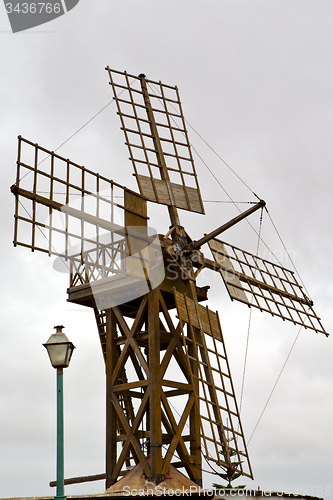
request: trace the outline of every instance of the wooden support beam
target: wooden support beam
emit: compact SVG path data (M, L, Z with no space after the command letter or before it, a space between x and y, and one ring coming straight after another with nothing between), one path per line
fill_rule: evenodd
M149 445L150 451L151 479L155 484L162 476L161 472L162 468L162 432L160 423L161 421L161 391L160 368L160 331L159 308L159 290L155 289L149 293L148 302L148 321L149 343L149 369L150 389L149 408L150 430L150 441Z
M173 457L175 451L179 443L182 438L182 432L184 428L187 419L190 413L193 406L195 406L195 397L193 393L189 398L186 406L183 412L175 433L171 442L164 460L162 472L167 473L170 463ZM167 398L163 403L168 406Z
M199 249L201 246L236 224L253 213L259 209L264 207L266 204L264 200L260 200L259 202L252 207L221 226L210 233L205 235L199 240L192 242L189 246L193 249Z
M76 484L85 482L89 482L101 480L106 479L106 473L101 473L103 474L98 474L85 476L81 476L70 478L65 479L64 481L64 485ZM57 485L57 481L51 481L49 484L50 487L56 487Z
M113 484L111 479L113 471L116 465L117 457L117 446L116 442L117 426L116 412L112 403L111 398L113 390L113 380L112 376L117 360L117 354L115 342L116 336L116 319L112 309L108 309L106 312L106 390L106 489L110 487Z

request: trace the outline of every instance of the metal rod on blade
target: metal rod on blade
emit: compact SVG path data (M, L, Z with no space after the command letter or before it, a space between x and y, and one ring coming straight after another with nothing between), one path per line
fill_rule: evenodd
M259 209L264 207L267 203L263 200L260 200L256 205L244 212L239 215L223 225L196 241L191 244L191 249L199 249L203 245L223 232L233 226Z

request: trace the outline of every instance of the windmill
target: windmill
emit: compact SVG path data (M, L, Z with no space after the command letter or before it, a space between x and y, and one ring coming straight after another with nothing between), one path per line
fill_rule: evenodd
M202 485L202 457L224 470L227 478L237 474L253 478L218 314L200 303L207 300L208 287L196 286L196 277L205 268L220 273L231 298L320 333L327 334L297 279L295 273L227 243L217 238L226 230L266 205L261 199L249 209L194 242L180 221L179 210L205 214L177 87L148 80L143 74L135 76L107 68L115 102L139 189L138 193L24 138L19 138L16 182L11 189L16 198L14 244L58 256L71 272L67 301L93 308L106 367L106 487L110 487L132 467L141 463L144 476L157 485L167 476L170 466L184 470L189 478L198 485ZM152 234L148 226L147 202L167 205L171 227L163 234ZM207 242L214 259L208 259L200 249Z

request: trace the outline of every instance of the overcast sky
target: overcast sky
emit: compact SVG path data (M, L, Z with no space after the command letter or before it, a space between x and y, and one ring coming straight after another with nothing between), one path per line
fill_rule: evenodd
M191 142L234 201L256 201L251 190L266 201L271 216L303 280L327 331L333 334L332 191L333 69L332 0L156 0L82 1L67 14L47 24L22 33L12 34L4 7L0 5L1 97L1 348L0 381L0 497L54 495L48 483L55 478L55 375L42 345L53 332L54 325L61 324L76 347L70 368L65 371L65 477L104 473L105 437L105 400L104 367L93 311L66 303L67 276L54 270L52 257L12 246L14 199L8 188L15 182L17 139L19 134L53 151L113 99L105 66L135 74L145 73L148 78L179 87ZM250 487L329 497L333 484L333 362L333 339L302 329L261 421L256 425L297 335L299 328L255 310L252 315L242 411L243 427L248 443L255 480L243 481ZM134 189L132 169L113 103L61 149L58 153ZM211 285L209 307L219 311L238 398L240 394L250 310L241 304L231 303L220 277L206 272L199 283ZM202 162L195 156L196 166L207 215L181 214L181 219L192 238L197 238L238 214L234 206L211 201L229 199ZM251 251L256 248L257 236L244 222L224 236L226 240ZM262 232L264 241L290 269L290 265L269 217L264 213ZM66 487L66 494L103 493L104 481ZM196 130L251 189L247 188L201 140ZM168 230L167 218L155 218L160 234ZM218 478L205 474L205 488ZM251 215L251 223L258 229L259 215ZM261 243L261 254L271 259Z

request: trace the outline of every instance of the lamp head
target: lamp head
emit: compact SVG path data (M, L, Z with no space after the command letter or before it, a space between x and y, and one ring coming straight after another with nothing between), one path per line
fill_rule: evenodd
M51 363L54 368L64 368L68 367L70 362L73 351L75 347L69 340L66 335L62 332L63 326L55 326L56 330L56 333L52 334L48 340L43 346L47 349L48 353Z

